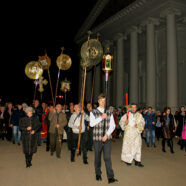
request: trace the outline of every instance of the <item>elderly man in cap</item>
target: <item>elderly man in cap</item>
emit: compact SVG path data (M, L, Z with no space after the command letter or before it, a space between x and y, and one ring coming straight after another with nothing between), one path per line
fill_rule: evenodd
M26 162L26 167L28 167L32 166L31 162L33 154L37 152L37 133L41 126L40 125L39 119L35 116L33 114L33 109L32 107L28 107L25 109L26 115L26 116L20 119L19 126L19 130L21 131L22 135L22 141L23 153L25 154Z

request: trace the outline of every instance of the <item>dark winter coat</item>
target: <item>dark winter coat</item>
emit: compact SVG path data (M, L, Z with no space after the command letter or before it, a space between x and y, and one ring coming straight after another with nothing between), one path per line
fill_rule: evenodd
M41 124L40 126L41 126L38 131L39 133L42 129L42 118L43 112L43 108L39 105L38 107L34 108L35 110L34 116L36 116L39 120Z
M35 109L35 114L33 115L36 115L41 123L42 121L43 108L40 106L37 107L33 109Z
M0 125L1 127L4 123L6 126L7 127L9 123L9 116L8 112L4 111L3 115L3 119L0 119ZM1 110L0 112L0 116L2 114Z
M41 128L41 124L38 118L35 116L30 117L30 119L28 116L21 118L19 124L19 128L22 134L22 141L23 153L26 153L31 154L37 152L37 131ZM30 125L35 132L35 133L31 135L30 133L31 132L27 130L27 126L28 128Z
M3 113L3 118L0 118L0 138L2 133L6 134L8 126L8 123L9 119L8 121L9 117L8 114L5 110ZM0 116L2 114L1 110L0 112Z
M19 110L19 109L15 110L14 109L12 116L11 115L11 119L10 123L14 125L12 126L19 126L19 120L24 117L25 117L26 113L22 110L24 109Z
M163 136L165 139L172 139L174 137L175 123L174 118L172 114L169 115L170 120L168 124L168 127L166 127L167 117L167 115L163 116L162 120L163 124L162 128Z

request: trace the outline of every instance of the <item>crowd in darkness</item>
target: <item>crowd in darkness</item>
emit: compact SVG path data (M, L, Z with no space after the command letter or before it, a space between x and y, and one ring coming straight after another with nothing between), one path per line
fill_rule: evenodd
M22 132L20 126L20 119L26 117L27 113L27 108L33 108L33 115L37 118L40 125L36 132L37 140L37 146L46 145L46 151L50 151L52 156L56 151L56 156L60 158L60 149L56 150L58 144L55 140L60 135L60 142L67 142L68 148L71 153L71 162L75 161L74 158L74 154L77 147L77 135L73 134L75 130L70 126L70 119L73 113L77 113L77 117L81 111L80 104L75 104L71 102L69 105L65 105L57 104L56 108L52 105L48 104L44 102L40 103L39 100L34 100L32 104L28 105L25 103L19 103L15 105L9 102L3 104L1 99L0 112L0 140L6 140L14 144L21 145ZM165 108L163 112L156 111L151 107L138 108L138 112L142 114L144 118L145 122L145 126L141 137L145 140L147 147L152 148L156 148L156 142L161 140L162 150L163 154L167 151L166 147L167 145L171 153L175 153L173 142L174 141L180 146L180 150L186 150L186 140L183 135L183 131L186 130L185 126L186 124L186 111L185 106L181 106L179 110L175 113L171 113L171 109L168 107ZM92 128L89 124L89 120L85 118L85 128L83 132L82 139L83 139L80 151L82 150L84 154L83 163L88 164L85 151L93 151ZM123 137L124 133L121 128L119 124L122 116L127 112L126 108L117 108L110 106L109 109L113 114L114 119L116 127L112 135L112 141L114 142L118 139ZM62 113L65 115L60 116L65 124L62 127L60 132L58 131L51 132L53 123L55 123L51 118L50 113L55 111L57 113ZM90 103L86 103L84 112L88 118L92 109L96 109L98 105L95 102L93 105ZM62 126L58 126L57 129L59 128ZM57 136L51 133L57 134ZM175 138L177 140L172 140Z

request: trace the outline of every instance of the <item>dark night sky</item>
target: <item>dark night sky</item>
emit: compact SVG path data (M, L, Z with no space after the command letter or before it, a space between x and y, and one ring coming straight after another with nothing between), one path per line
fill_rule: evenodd
M97 0L79 1L69 0L67 1L60 1L60 3L48 3L44 2L43 4L33 3L33 1L18 4L18 3L3 5L4 12L1 18L3 17L1 24L1 42L1 52L3 56L1 59L0 75L1 83L0 95L4 100L13 101L33 99L34 89L33 80L27 78L24 72L25 67L28 62L31 61L37 60L39 55L44 55L44 50L47 49L48 56L52 59L52 64L50 68L52 81L53 81L53 89L55 89L58 69L56 65L56 58L60 55L62 46L66 47L64 53L68 54L72 59L72 65L69 71L61 71L61 75L60 80L63 80L66 76L72 83L72 91L68 95L69 100L77 101L78 97L77 98L78 89L77 91L79 60L78 56L79 54L79 49L73 41L75 35L93 7ZM43 96L49 98L51 97L49 85L44 87L45 91ZM48 79L47 72L44 72L44 77ZM36 93L39 99L39 92Z

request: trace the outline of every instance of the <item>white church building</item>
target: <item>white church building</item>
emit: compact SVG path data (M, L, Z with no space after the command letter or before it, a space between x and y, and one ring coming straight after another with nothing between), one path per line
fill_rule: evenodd
M87 31L90 30L95 34L100 33L100 40L105 51L109 46L113 59L113 70L109 76L108 101L108 105L119 107L125 105L125 95L128 91L129 97L129 103L135 102L140 106L151 106L157 110L161 110L167 106L171 107L174 111L182 105L186 105L186 0L131 0L127 1L115 0L98 0L77 34L74 41L80 46L87 40ZM99 94L105 90L105 76L101 69L101 63L96 67L93 102L96 102ZM87 76L85 100L90 102L93 72L93 69L87 72ZM82 78L82 71L80 67L79 82L79 90L81 90Z

